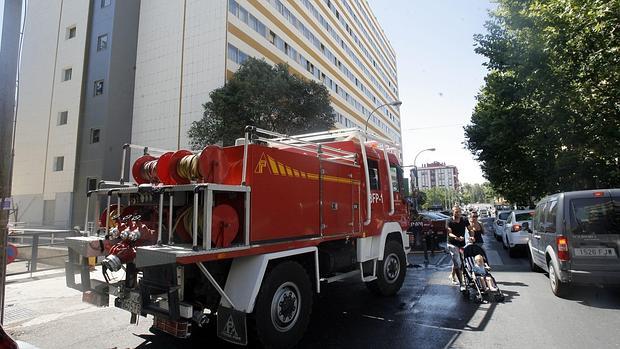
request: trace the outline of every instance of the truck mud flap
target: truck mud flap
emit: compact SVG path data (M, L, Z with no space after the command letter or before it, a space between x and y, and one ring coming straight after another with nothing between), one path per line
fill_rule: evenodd
M224 307L220 305L217 314L217 334L221 339L239 345L247 345L248 342L247 337L247 330L246 313L229 308Z

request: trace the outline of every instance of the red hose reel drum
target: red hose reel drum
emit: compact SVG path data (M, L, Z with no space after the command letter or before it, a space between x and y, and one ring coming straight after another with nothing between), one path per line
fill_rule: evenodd
M146 168L147 164L158 159L150 155L143 155L135 161L132 167L132 175L137 184L142 184L151 183L154 181L158 181L157 178L149 178L146 173Z
M157 164L157 176L162 184L171 185L176 184L176 183L170 174L170 163L174 152L166 152L159 157Z
M200 159L199 164L200 172L205 183L213 183L222 184L229 170L230 164L227 160L226 155L221 147L216 145L209 145L203 149L200 155Z
M190 184L190 179L181 177L178 173L177 167L178 167L180 161L186 156L194 154L188 150L179 150L172 154L168 163L169 175L171 179L174 183L164 183L167 184Z
M239 230L239 218L235 209L231 206L227 204L221 204L213 208L212 221L212 245L219 248L224 247L229 247L236 237Z
M231 206L227 204L219 204L213 208L211 229L212 247L222 248L230 246L237 236L240 226L239 217L236 210ZM187 207L181 217L177 218L184 220L176 224L175 235L183 242L187 243L192 241L192 207ZM199 218L198 234L203 238L202 233L202 219ZM198 210L202 216L202 207ZM190 215L185 217L188 213Z

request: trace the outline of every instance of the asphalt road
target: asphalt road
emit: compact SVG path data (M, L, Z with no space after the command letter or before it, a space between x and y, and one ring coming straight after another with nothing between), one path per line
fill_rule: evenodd
M461 296L457 287L448 282L449 260L443 253L433 257L428 265L423 265L421 255L410 255L409 260L420 267L407 269L406 283L397 297L377 298L367 291L364 285L354 281L330 284L316 300L309 329L300 344L300 348L525 348L537 347L550 348L620 348L620 294L617 289L587 288L575 288L568 298L560 299L551 294L546 274L530 272L525 256L512 259L489 234L485 246L493 267L493 273L506 297L505 303L476 304ZM128 324L129 314L113 308L97 308L80 302L80 294L64 287L64 275L52 275L38 280L10 283L7 287L7 305L21 311L22 316L5 326L14 337L42 348L182 348L233 347L215 338L212 332L199 333L187 340L178 340L165 335L156 335L150 332L151 318L142 318L138 326Z

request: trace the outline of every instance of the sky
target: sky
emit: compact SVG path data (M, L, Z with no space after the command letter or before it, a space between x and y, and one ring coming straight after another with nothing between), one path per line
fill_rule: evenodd
M461 183L481 183L485 181L478 163L470 152L463 147L464 135L463 126L469 123L475 103L475 97L484 83L485 69L482 65L485 61L484 57L474 54L473 35L485 32L484 23L488 18L488 11L493 5L487 0L367 0L396 52L399 89L402 132L404 165L413 165L415 155L421 150L435 147L435 152L425 151L418 156L416 165L437 161L457 166Z

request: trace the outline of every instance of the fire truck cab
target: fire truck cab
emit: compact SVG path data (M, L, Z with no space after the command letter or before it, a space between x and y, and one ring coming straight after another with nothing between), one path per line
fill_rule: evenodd
M133 148L144 152L132 165L133 182L125 180L125 160L121 166L121 179L117 182L102 182L97 190L88 193L84 236L67 239L69 258L66 264L68 286L83 291L83 300L106 307L112 294L115 306L131 312L131 321L135 322L142 316L153 315L153 328L178 337L189 337L193 326L201 327L216 321L219 338L241 345L247 344L249 334L269 347L292 347L300 340L309 322L314 295L328 284L346 278L359 278L376 295L389 296L398 293L405 276L409 246L406 230L409 223L407 206L402 197L403 179L397 145L386 139L354 128L294 136L289 136L247 126L245 136L229 147L209 146L197 153L186 150L168 151L131 145L124 147L123 159L129 159ZM98 257L100 278L90 276L87 257Z

